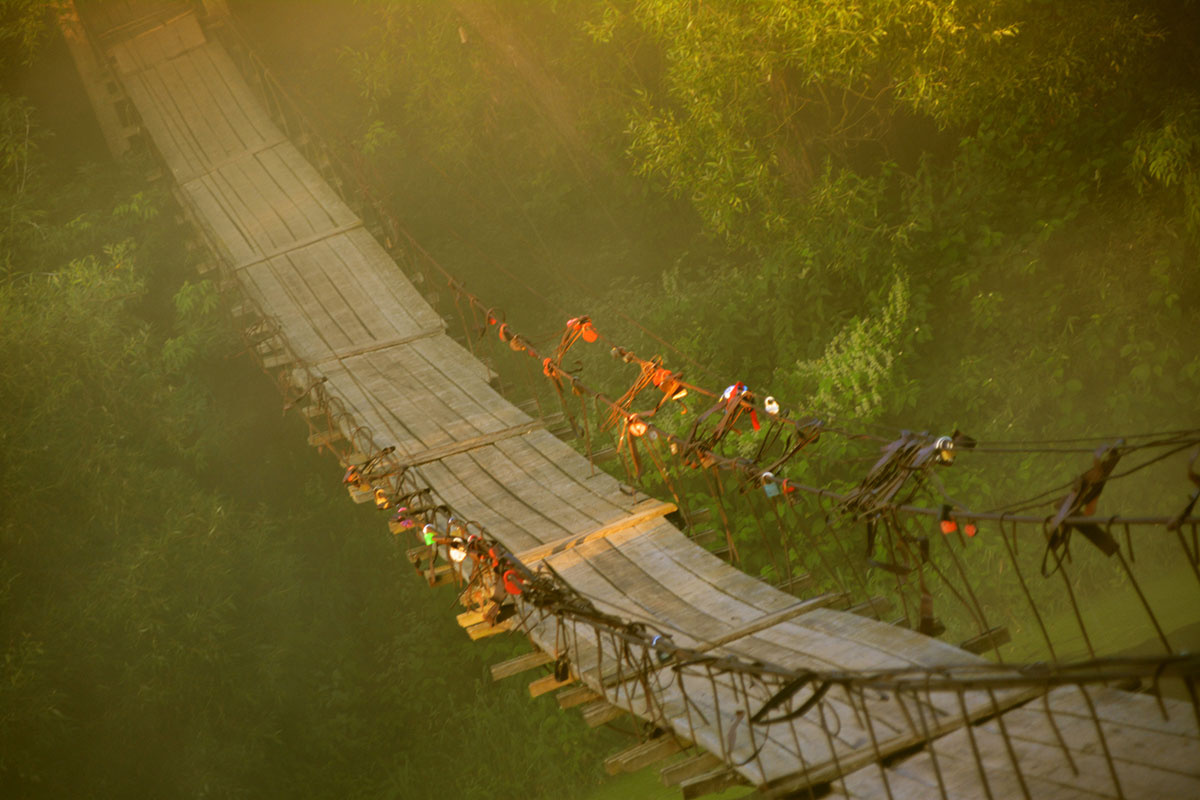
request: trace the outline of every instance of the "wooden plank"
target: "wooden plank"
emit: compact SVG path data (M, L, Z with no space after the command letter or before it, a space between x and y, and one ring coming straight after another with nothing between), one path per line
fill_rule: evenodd
M1011 641L1011 636L1007 628L1002 626L992 628L985 632L960 643L959 647L971 653L980 654L998 647Z
M682 568L715 587L723 593L756 606L767 613L793 606L797 599L789 595L752 578L698 547L672 526L664 525L649 533L647 540L667 554Z
M591 702L601 697L601 695L585 685L567 687L557 693L556 698L558 704L561 709L568 709L580 705Z
M666 503L656 500L647 500L630 510L628 516L585 533L562 538L517 554L517 559L527 566L532 566L542 560L634 526L663 516L676 510L674 503Z
M663 767L660 771L660 779L663 785L669 787L678 785L686 780L705 774L725 764L721 756L707 752L703 752L696 755Z
M406 466L419 466L435 461L439 461L449 457L492 444L502 439L520 436L524 435L541 427L541 422L534 421L513 427L491 432L455 442L445 446L416 453L406 453L403 460Z
M799 616L827 606L839 597L840 593L828 593L823 595L800 602L793 607L762 617L757 621L708 643L699 649L701 652L716 649L755 633L768 629Z
M223 47L215 45L203 48L202 53L207 59L214 73L214 83L219 81L229 93L232 104L237 106L255 130L262 141L278 138L281 133Z
M313 362L312 366L317 367L326 362L334 359L341 360L393 347L409 344L418 340L438 335L444 333L444 328L437 328L420 331L405 337L335 351L327 357Z
M431 558L436 549L434 545L423 545L406 550L406 559L412 564L418 564Z
M221 255L229 266L249 260L259 252L253 233L241 219L237 211L216 185L213 176L207 175L200 178L180 184L203 228L209 232L221 251Z
M311 434L308 438L308 445L316 447L328 447L334 442L342 439L344 435L337 429L329 431Z
M1106 719L1110 690L1099 689L1096 704L1121 790L1114 783L1089 712L1074 717L1058 712L1052 727L1040 702L1006 712L1003 717L1009 740L1006 746L998 723L993 720L972 729L982 759L976 764L966 730L957 731L934 743L937 770L952 797L1018 796L1023 793L1007 748L1013 749L1020 771L1019 778L1035 797L1073 798L1158 797L1200 797L1200 740L1187 737L1125 728ZM872 765L845 777L843 796L861 798L878 797L886 782L896 800L927 796L937 791L937 775L928 749L883 770ZM1079 690L1065 687L1051 692L1052 706L1060 706L1065 697L1072 704ZM1191 716L1182 703L1168 701L1176 706L1174 716ZM1059 733L1070 751L1070 762L1061 749ZM1153 699L1142 697L1147 712L1155 705ZM933 792L921 794L922 787L933 787Z
M256 102L248 106L243 102L248 89L241 75L230 75L227 70L223 73L218 64L229 56L219 44L211 44L190 52L190 61L198 76L205 82L227 123L236 134L244 150L257 151L269 146L273 146L285 140L281 131L270 121L265 112Z
M598 699L584 705L581 711L584 722L590 727L595 728L620 718L627 713L624 709L614 705L603 699Z
M510 631L516 626L516 617L512 617L498 622L494 625L487 623L483 623L471 626L465 629L472 641Z
M539 697L545 694L562 688L575 682L576 678L570 675L566 678L560 681L555 675L551 674L532 681L529 685L530 696L534 698Z
M473 625L477 625L484 621L483 614L477 611L465 611L455 617L460 628L468 628ZM547 663L543 661L542 664Z
M356 229L344 235L326 241L336 258L325 262L336 271L330 275L336 282L341 274L347 277L342 283L354 282L356 294L370 298L378 308L380 316L390 322L395 328L397 335L407 335L414 330L445 328L445 323L398 266L395 261L365 229Z
M604 765L606 772L611 775L636 771L683 750L684 746L675 736L665 735L639 744L611 756L605 760Z
M490 670L493 680L497 681L546 664L551 663L556 659L550 654L540 649L491 666Z
M319 174L305 159L298 149L291 146L278 151L281 160L288 165L304 184L316 203L329 214L334 226L347 226L357 218L355 214Z
M680 786L683 800L694 800L701 797L723 791L746 782L736 771L726 767L722 767L702 775L691 778L683 782Z

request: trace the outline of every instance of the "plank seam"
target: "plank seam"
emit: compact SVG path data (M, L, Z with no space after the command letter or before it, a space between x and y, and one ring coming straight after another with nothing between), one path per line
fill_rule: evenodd
M260 264L331 238L341 235L363 226L362 220L355 220L354 222L292 242L277 248L271 252L233 267L236 272Z
M210 175L234 164L241 160L254 157L263 152L274 148L280 145L290 143L288 137L281 137L252 148L248 148L234 155L228 156L210 165L207 170L193 175L182 183L190 183Z
M418 466L468 452L475 449L493 444L498 441L528 434L541 429L542 423L537 420L533 421L463 441L409 455L403 465L407 467Z
M444 326L432 329L425 330L409 336L352 349L346 352L336 352L329 356L312 362L315 367L335 360L339 361L393 347L402 346L443 333L445 329Z

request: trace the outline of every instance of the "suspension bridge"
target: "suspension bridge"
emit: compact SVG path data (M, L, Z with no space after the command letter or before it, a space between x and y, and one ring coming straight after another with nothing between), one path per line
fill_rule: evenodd
M310 127L234 28L221 1L65 0L56 12L109 144L116 153L135 146L152 151L181 209L211 255L205 274L219 284L234 324L310 430L309 443L337 453L351 497L382 508L416 568L432 585L457 583L465 609L458 620L472 639L505 633L527 637L532 652L492 668L497 680L537 671L529 687L532 696L554 692L562 708L578 708L589 725L634 718L641 740L604 764L614 774L663 762L662 779L690 798L743 783L763 797L1038 798L1200 797L1200 740L1195 685L1200 663L1169 645L1154 659L1093 657L1078 662L1012 666L1000 658L1007 631L988 623L981 603L965 600L978 624L964 648L930 636L941 628L925 604L924 581L897 578L897 597L915 599L898 620L884 621L892 601L844 579L789 574L780 588L751 577L696 542L697 510L641 492L598 468L590 433L583 454L501 393L495 368L473 354L476 328L533 366L565 396L603 400L619 431L616 448L635 471L679 452L703 469L750 472L757 502L789 503L799 487L717 449L719 434L761 412L779 426L778 414L736 385L713 399L707 434L679 438L589 388L562 365L567 348L598 336L588 319L572 320L554 352L542 353L460 284L432 278L417 246L379 208L352 208L342 196L347 183ZM901 509L898 490L907 478L946 458L955 441L916 438L895 442L852 497L826 497L859 514L892 550L891 571L907 573L928 562L927 546L887 524ZM1099 454L1047 528L1046 517L939 512L959 537L932 542L949 549L982 524L1015 549L1018 525L1031 520L1048 532L1059 569L1067 569L1066 541L1075 531L1107 551L1119 538L1086 518L1116 460ZM644 379L634 389L662 390L664 403L698 391L660 365L614 346ZM1160 520L1116 519L1117 531L1147 522L1174 532L1194 572L1196 520L1188 509ZM433 284L448 285L467 329L458 340L430 300ZM815 440L817 432L788 421L791 455ZM587 425L584 414L558 424Z

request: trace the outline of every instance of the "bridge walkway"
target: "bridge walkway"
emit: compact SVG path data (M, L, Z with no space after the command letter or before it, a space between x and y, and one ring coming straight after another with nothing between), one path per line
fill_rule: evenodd
M445 333L445 323L355 214L280 130L221 44L209 36L193 4L160 0L77 0L94 42L131 102L148 141L172 175L177 198L222 261L221 272L281 335L288 354L265 364L295 390L311 390L339 409L329 441L340 438L364 455L392 446L399 465L462 519L475 520L528 565L548 564L601 611L668 629L677 644L801 669L864 669L988 665L979 657L911 631L832 608L838 597L795 598L744 574L697 546L663 518L674 506L626 493L619 484L494 390L488 369ZM619 670L619 643L528 608L520 626L537 648L569 659L572 676L588 688L594 712L632 713L669 732L611 765L620 770L693 744L713 753L700 780L743 780L771 797L829 784L847 797L928 796L931 775L962 767L943 788L946 797L988 797L988 781L1014 781L1012 759L986 744L986 780L971 753L1000 721L1022 732L1021 746L1047 773L1029 783L1038 797L1115 797L1093 769L1063 770L1061 749L1047 746L1047 714L1035 710L1037 689L923 693L919 713L881 692L831 692L808 715L776 724L750 725L746 719L769 697L733 678L648 666L633 676ZM1195 722L1172 700L1169 722L1158 725L1141 697L1106 690L1092 698L1119 746L1119 782L1127 796L1149 796L1165 785L1200 797L1200 760L1179 757L1197 751ZM1075 707L1070 690L1055 690L1050 701L1070 723ZM1075 759L1086 764L1092 745L1081 731ZM881 760L916 748L916 755L882 768Z

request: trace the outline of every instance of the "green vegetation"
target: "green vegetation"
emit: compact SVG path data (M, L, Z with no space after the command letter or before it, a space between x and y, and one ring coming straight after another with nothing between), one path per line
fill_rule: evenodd
M1200 3L1099 0L1078 7L1014 0L963 3L623 0L498 4L373 0L357 5L244 0L233 7L311 105L328 133L379 184L416 239L521 327L551 339L567 316L590 312L605 333L716 388L738 379L847 426L876 423L1002 439L1194 426L1200 393L1200 270L1196 269L1200 232ZM374 515L351 506L264 380L256 378L219 314L212 286L193 278L166 193L145 182L146 164L82 165L43 160L37 114L28 102L0 95L0 492L0 784L22 796L574 797L598 783L598 756L616 743L512 687L485 681L484 665L510 655L504 643L468 644L447 616L451 596L423 591ZM6 82L45 34L39 3L6 2L0 20ZM1023 456L958 489L987 497L996 473L1035 491L1071 477ZM1104 499L1136 513L1172 507L1185 486L1113 486ZM1110 593L1125 580L1094 551L1079 550L1077 575L1090 596ZM991 586L980 597L989 614L1021 613L1016 593ZM1000 575L1004 561L994 542L972 551L972 568ZM1152 599L1161 608L1195 585L1172 574ZM589 374L610 390L631 375L589 363ZM854 473L810 467L790 477L848 481ZM1167 551L1141 547L1137 569L1151 573ZM1026 624L1012 651L1038 655L1036 633ZM769 554L746 552L750 570L779 571ZM757 522L744 519L738 541L759 541ZM1051 627L1070 636L1071 621L1059 605ZM1124 605L1121 620L1136 631L1138 608ZM1098 603L1087 612L1101 622L1117 612ZM823 440L829 461L849 453ZM811 549L794 567L818 569ZM668 351L632 319L671 341Z
M283 78L296 81L319 123L367 173L414 235L444 266L546 347L565 318L587 312L608 337L716 389L740 380L785 402L785 408L854 430L954 430L995 442L1195 427L1200 383L1197 171L1200 167L1200 4L1096 0L1081 7L1007 0L962 3L610 0L525 4L518 15L502 4L365 0L353 10L376 23L371 33L326 42L324 59ZM1087 456L987 455L942 474L951 495L973 508L994 508L1062 484L1087 466ZM964 556L991 621L1021 625L1028 608L997 537L983 535ZM874 445L824 437L812 456L787 466L787 478L848 489L877 456ZM1107 488L1100 513L1162 513L1181 504L1188 487L1179 464L1167 479L1126 480ZM1086 545L1072 564L1076 593L1132 597L1126 575ZM827 573L809 542L841 538L861 548L862 529L833 524L814 506L803 519L792 568ZM733 515L734 539L747 570L776 578L783 568L762 546L762 523L741 513ZM597 352L575 356L590 384L618 397L636 371ZM238 7L253 35L284 65L294 44L272 36L273 3ZM1175 545L1154 532L1138 541L1138 579L1152 583ZM1031 589L1049 614L1074 621L1062 582L1037 580ZM953 635L978 627L962 604L934 590ZM711 507L710 487L698 478L683 483L689 503ZM357 105L337 94L336 115L319 113L349 81L360 89ZM895 579L874 570L860 587L864 593L884 590ZM1026 546L1020 556L1026 576L1037 574L1040 547ZM751 455L758 442L747 435L730 448ZM690 420L659 417L655 423L675 429Z
M520 651L514 642L470 644L450 616L453 593L424 590L377 515L348 503L331 460L309 452L300 420L281 417L275 387L256 371L220 310L212 284L198 280L165 188L148 183L148 163L84 164L46 160L38 148L47 141L32 104L0 93L0 244L0 509L0 794L24 797L530 797L569 797L599 783L599 759L620 740L588 731L549 702L530 703L523 681L492 684L485 666Z
M664 336L714 375L747 383L832 417L923 428L953 425L987 436L1165 427L1194 417L1200 382L1200 353L1194 345L1200 208L1200 126L1196 48L1198 4L1097 0L1079 8L1014 0L935 4L906 0L885 3L613 0L537 4L512 15L504 7L369 0L378 22L374 41L353 40L337 64L361 89L357 113L326 121L331 130L351 138L418 239L482 296L505 301L544 330L557 311L489 275L498 263L572 313L590 312L614 338L652 354L663 347L628 322L631 316Z

